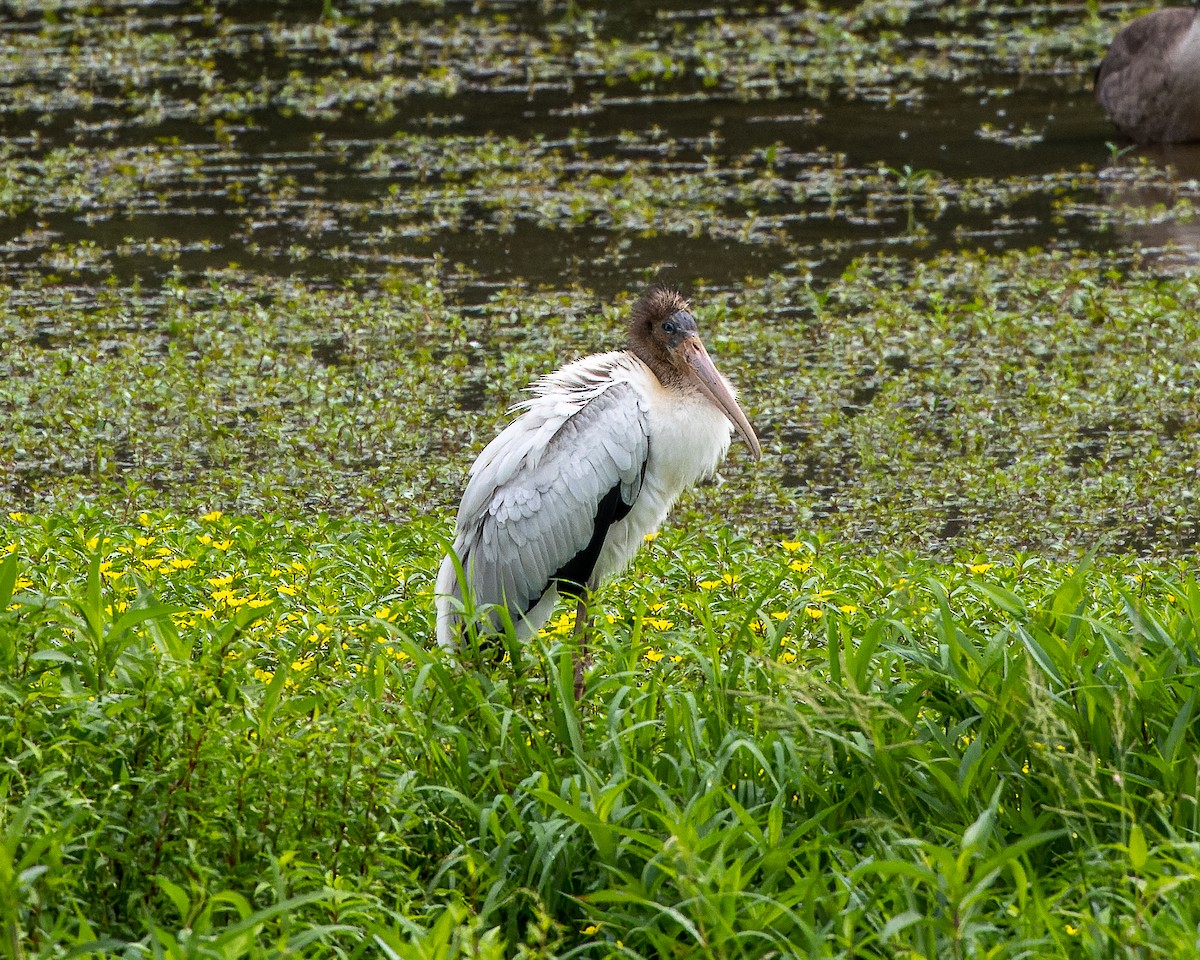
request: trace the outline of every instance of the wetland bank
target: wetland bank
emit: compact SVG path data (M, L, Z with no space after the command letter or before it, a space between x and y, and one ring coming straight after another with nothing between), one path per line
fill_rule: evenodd
M755 478L731 462L726 473L740 522L784 533L799 528L941 552L998 545L1067 553L1096 541L1149 554L1192 544L1188 478L1196 466L1190 402L1189 267L1195 256L1191 155L1121 155L1089 92L1089 72L1126 8L1119 5L1021 4L1003 8L890 2L785 8L618 7L601 11L513 4L369 4L341 6L325 17L264 7L168 3L13 8L0 53L10 86L0 105L5 406L11 423L0 451L0 491L8 508L29 511L124 497L143 505L285 511L299 506L393 518L448 506L470 452L535 373L617 340L621 307L651 280L677 283L694 297L773 452ZM1147 294L1160 306L1133 345L1107 346L1102 316L1132 317Z
M1194 949L1196 806L1196 522L1200 159L1194 150L1126 151L1092 101L1089 77L1131 3L642 4L366 2L303 6L160 0L97 3L9 3L0 33L0 518L0 955L411 956L1186 956ZM567 620L500 662L477 650L456 673L431 647L431 584L466 468L530 380L576 355L617 346L631 298L655 280L682 286L765 447L758 469L735 453L602 598L595 678L580 712L562 682Z

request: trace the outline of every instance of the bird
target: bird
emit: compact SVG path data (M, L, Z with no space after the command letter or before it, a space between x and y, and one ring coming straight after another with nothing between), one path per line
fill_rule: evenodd
M537 380L529 389L533 395L512 407L518 416L485 447L473 464L457 514L453 545L441 564L435 586L437 641L442 648L459 649L469 610L481 634L500 634L510 622L519 641L534 636L551 614L560 594L576 600L575 697L582 698L588 599L601 582L626 567L648 534L656 532L684 489L712 474L726 455L736 430L759 461L762 447L729 382L718 371L703 344L689 302L674 288L653 286L628 311L627 349L584 356Z
M1140 144L1157 143L1182 143L1200 140L1200 1L1189 6L1160 9L1134 19L1116 35L1095 75L1095 97L1121 134Z

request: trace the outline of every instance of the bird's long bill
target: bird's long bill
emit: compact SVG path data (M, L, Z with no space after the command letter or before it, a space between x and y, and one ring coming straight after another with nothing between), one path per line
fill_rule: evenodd
M721 377L699 338L692 337L681 345L684 359L704 392L724 413L748 445L755 459L760 460L762 451L759 441L750 423L731 392Z

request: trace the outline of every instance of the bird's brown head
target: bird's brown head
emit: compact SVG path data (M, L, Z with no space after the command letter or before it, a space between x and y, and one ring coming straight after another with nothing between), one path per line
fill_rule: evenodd
M700 339L696 322L690 311L690 303L677 291L655 286L634 304L630 314L629 345L632 352L648 366L664 387L682 392L699 392L720 409L747 443L756 460L761 458L761 447L752 427L727 384L717 370Z

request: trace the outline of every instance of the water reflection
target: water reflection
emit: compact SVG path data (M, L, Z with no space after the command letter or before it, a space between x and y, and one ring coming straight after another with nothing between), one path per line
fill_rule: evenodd
M1163 145L1123 149L1099 175L1116 234L1125 242L1138 245L1149 262L1164 270L1179 271L1200 266L1200 144Z
M629 278L661 274L733 287L746 275L788 269L819 279L834 277L856 256L886 250L921 259L958 247L1111 246L1114 240L1100 169L1112 133L1090 95L1091 48L1111 32L1090 10L1054 7L992 11L973 5L861 5L714 9L681 0L665 5L630 3L588 12L565 2L496 5L346 2L334 21L268 3L225 9L183 1L130 0L104 9L67 4L55 19L24 3L0 27L11 94L0 105L4 158L16 173L0 230L4 275L69 275L83 284L193 276L234 263L250 270L300 275L312 282L377 281L399 265L457 263L479 283L581 284L605 296L628 288Z

